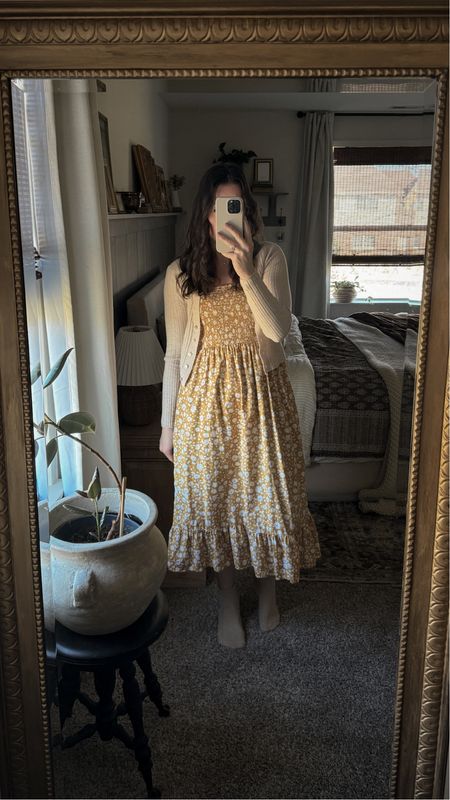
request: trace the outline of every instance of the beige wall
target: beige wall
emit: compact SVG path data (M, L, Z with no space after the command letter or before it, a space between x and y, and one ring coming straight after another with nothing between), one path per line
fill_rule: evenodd
M334 126L334 144L342 146L394 146L398 145L409 146L428 146L432 144L433 130L433 116L422 115L414 116L400 116L392 117L380 116L376 117L372 116L359 117L353 116L336 116Z
M298 161L298 152L302 123L292 111L253 111L197 110L169 109L169 137L170 171L186 176L186 185L179 191L182 205L186 212L179 220L177 242L178 249L188 220L193 197L197 189L200 177L219 154L218 144L226 140L226 151L233 149L254 150L259 158L274 158L274 188L278 191L285 191L289 193L287 197L279 197L277 213L287 215L287 226L283 230L286 238L280 244L288 254L291 242L293 210L297 183ZM276 229L271 228L265 231L266 240L276 241ZM257 196L263 215L267 213L267 198ZM243 168L251 185L252 178L251 162Z
M131 145L140 143L150 150L157 164L163 167L166 179L168 176L168 116L166 103L160 96L160 92L164 90L166 81L158 79L112 79L105 81L107 91L98 93L98 109L108 120L110 145L114 186L116 191L128 191L136 189L132 160Z
M276 190L289 192L288 196L278 198L277 213L288 216L283 241L277 239L277 229L271 228L265 230L266 239L280 242L289 261L294 231L295 202L303 121L292 110L252 111L232 110L176 109L169 108L161 94L168 88L170 81L155 79L113 79L106 81L107 92L98 94L99 109L108 119L114 183L116 191L136 188L131 151L131 144L142 144L150 149L157 163L163 167L166 178L175 173L186 176L186 184L179 192L184 212L177 220L176 250L180 248L191 210L191 205L200 177L218 155L218 143L226 141L226 148L253 149L259 157L270 157L274 159L274 186ZM341 145L408 144L413 145L430 144L432 138L433 120L431 116L403 117L353 117L335 116L335 144ZM262 214L266 213L267 198L259 197ZM251 164L244 166L250 183L252 179Z

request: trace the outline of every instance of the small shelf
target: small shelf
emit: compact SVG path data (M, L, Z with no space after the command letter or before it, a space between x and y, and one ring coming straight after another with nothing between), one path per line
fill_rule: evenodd
M284 216L270 217L268 216L262 217L263 223L266 227L285 227L286 223L286 216L282 215Z
M285 227L286 223L286 215L277 215L276 212L277 197L290 194L287 192L275 191L263 189L252 189L253 194L264 195L269 198L268 215L262 218L263 222L266 227Z

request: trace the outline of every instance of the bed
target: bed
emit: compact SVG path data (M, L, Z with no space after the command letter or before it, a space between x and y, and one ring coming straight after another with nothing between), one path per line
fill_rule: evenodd
M360 510L399 516L405 512L411 434L418 327L418 315L369 313L364 312L332 320L295 318L285 347L295 396L302 402L298 385L310 379L310 369L298 367L292 359L294 350L310 363L314 377L315 395L309 392L309 406L306 420L304 410L298 409L306 453L308 494L313 499L358 499Z
M363 312L334 320L292 317L291 329L284 342L288 371L293 389L301 429L308 495L311 500L358 500L361 510L393 515L404 514L408 474L418 326L418 315L367 313ZM127 300L128 324L147 325L153 328L165 350L164 303L164 272Z

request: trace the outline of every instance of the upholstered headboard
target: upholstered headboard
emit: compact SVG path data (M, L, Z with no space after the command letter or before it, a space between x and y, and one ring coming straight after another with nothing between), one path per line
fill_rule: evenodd
M157 327L157 320L164 312L164 283L165 273L159 274L127 300L127 313L128 325L144 325L152 327L156 333Z

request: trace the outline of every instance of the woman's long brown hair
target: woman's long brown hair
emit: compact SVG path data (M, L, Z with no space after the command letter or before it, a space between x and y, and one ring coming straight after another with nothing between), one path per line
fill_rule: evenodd
M193 204L192 213L182 252L179 258L181 271L178 280L183 298L196 291L200 294L207 294L215 287L215 252L211 242L209 217L215 201L216 188L222 184L237 183L241 188L245 216L249 223L254 244L254 255L259 250L262 237L262 223L257 204L251 193L245 174L239 165L225 162L211 166L202 177ZM239 277L234 269L230 259L230 272L235 289L240 287Z

